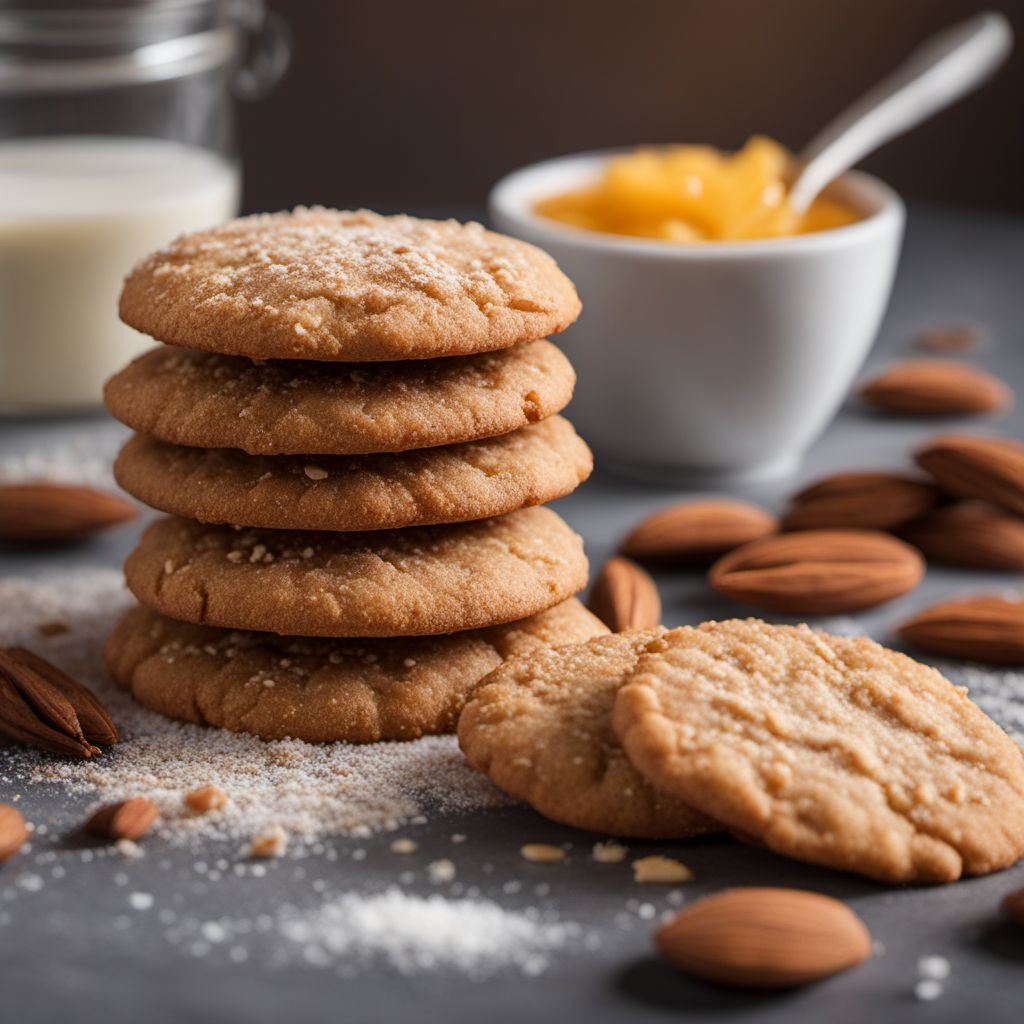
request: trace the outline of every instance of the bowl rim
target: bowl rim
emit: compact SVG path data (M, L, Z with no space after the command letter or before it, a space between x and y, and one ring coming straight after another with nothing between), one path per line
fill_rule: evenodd
M856 245L901 228L905 211L904 202L895 190L879 178L861 171L848 171L833 183L856 194L878 208L851 224L805 234L775 238L732 241L692 242L640 238L596 231L563 223L533 212L532 203L544 196L572 186L572 180L538 189L538 184L554 177L580 178L598 168L612 156L645 148L663 148L668 144L655 144L651 146L624 146L566 154L524 166L505 175L491 188L487 202L489 218L502 230L524 230L540 245L567 245L614 254L628 254L671 260L735 258L776 254L789 254Z

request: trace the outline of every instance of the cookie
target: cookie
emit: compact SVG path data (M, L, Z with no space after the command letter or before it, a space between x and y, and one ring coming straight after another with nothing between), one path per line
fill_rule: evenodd
M254 358L366 361L417 359L497 350L563 330L577 318L581 307L574 287L548 255L530 244L485 230L481 225L315 208L246 217L182 237L142 261L126 279L120 302L120 317L131 326L162 341L193 348Z
M134 430L166 442L206 448L239 448L251 454L357 454L406 451L501 435L556 414L570 401L575 383L575 372L558 347L540 340L497 353L457 358L370 365L273 362L265 363L162 346L143 354L107 382L104 395L110 413Z
M651 784L784 855L892 882L946 882L1007 867L1024 854L1024 760L1019 749L965 694L934 670L864 638L835 637L800 626L772 626L756 620L735 620L674 629L652 643L617 697L612 722L631 761Z
M571 597L586 584L587 564L580 539L555 513L545 508L528 508L501 517L460 524L358 533L240 530L169 517L151 524L124 565L128 586L144 604L174 618L194 623L306 636L379 637L439 634L500 624L533 615Z
M120 487L154 508L204 522L281 529L360 531L465 521L494 516L556 499L574 490L592 471L592 455L567 420L557 416L498 438L402 453L353 456L252 456L234 449L203 449L171 445L138 434L127 442L117 458L114 471Z
M110 634L103 652L111 676L143 705L172 718L250 733L268 740L292 738L310 742L408 740L424 735L452 731L466 696L481 677L507 658L550 644L576 642L607 631L575 598L530 618L503 626L440 637L361 640L331 640L223 630L179 622L140 606L129 611Z
M543 649L507 662L486 677L465 706L458 724L459 743L470 765L489 776L498 787L548 817L563 824L616 836L644 838L682 838L714 830L717 825L679 800L655 791L628 761L613 732L611 718L615 696L624 678L648 645L664 631L657 629L602 637L554 649Z

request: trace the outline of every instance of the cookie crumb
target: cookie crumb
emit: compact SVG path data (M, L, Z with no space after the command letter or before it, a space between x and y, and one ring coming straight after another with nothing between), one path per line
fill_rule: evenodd
M227 802L227 794L219 787L215 785L207 785L185 794L184 801L187 807L194 812L201 814L223 808Z
M263 858L278 857L283 855L287 849L289 838L287 832L279 825L275 825L267 831L254 837L251 841L246 852L251 857Z
M622 863L628 855L628 847L614 841L596 842L592 850L592 859L599 863Z
M685 865L675 859L660 855L652 855L637 859L632 862L634 881L640 883L674 883L690 881L694 878L693 872Z
M126 859L134 860L141 859L144 855L144 850L139 844L129 839L121 839L116 841L115 848L120 855Z
M174 572L175 566L173 560L168 558L164 563L164 570L165 574L169 575Z
M936 955L919 956L917 966L919 975L923 978L942 980L948 978L951 972L951 964L947 958Z
M53 621L55 622L46 622L40 623L37 627L37 633L42 636L49 637L65 634L71 630L65 623Z
M327 471L320 467L312 464L308 464L304 466L304 473L307 478L316 481L327 479L329 475Z
M530 843L522 846L520 850L521 856L526 860L537 863L554 863L564 861L566 853L563 848L549 844L535 843Z
M391 852L401 854L410 854L416 852L418 845L412 838L403 837L395 839L391 842L390 847Z
M937 980L928 978L922 980L917 983L914 990L915 998L920 1001L927 1002L934 1001L941 997L943 993L943 985Z
M429 880L433 884L443 884L454 880L456 873L455 865L450 859L440 859L429 864L427 870Z

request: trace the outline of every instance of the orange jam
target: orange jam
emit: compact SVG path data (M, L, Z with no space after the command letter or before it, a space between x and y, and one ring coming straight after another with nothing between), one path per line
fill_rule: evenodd
M799 215L790 207L786 191L791 157L781 145L766 137L754 136L737 152L728 155L710 147L684 145L641 149L609 159L597 181L585 187L539 201L534 210L548 218L592 231L681 242L726 241L772 238L813 232L844 226L861 218L854 209L819 195L805 215Z

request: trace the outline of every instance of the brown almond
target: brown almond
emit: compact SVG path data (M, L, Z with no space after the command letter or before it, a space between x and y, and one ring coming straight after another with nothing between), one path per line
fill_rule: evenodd
M650 575L634 562L622 557L613 557L605 563L594 582L588 603L588 608L614 632L652 628L660 623L661 605L657 587Z
M1020 889L1006 895L1001 902L1001 909L1005 915L1017 924L1024 925L1024 889Z
M952 434L934 437L915 452L915 461L936 480L944 490L956 496L981 499L1000 506L1018 515L1024 516L1024 444L1011 439Z
M828 529L867 529L890 530L925 514L942 500L941 492L932 483L902 474L882 472L843 472L824 478L796 493L791 499L791 507L782 520L783 529L791 530Z
M898 628L899 635L907 642L924 651L942 656L995 664L1024 664L1024 601L984 595L945 601L922 610Z
M986 413L1009 407L1013 401L1013 394L1004 382L975 367L949 360L910 360L891 367L859 388L858 393L862 401L881 410L905 414L932 415Z
M159 809L152 801L143 797L135 797L101 807L93 813L84 825L85 830L99 837L116 841L122 839L137 840L149 830L159 814Z
M79 539L95 531L129 521L137 515L135 507L119 496L90 488L45 482L30 482L15 484L0 484L0 539L23 542L65 542Z
M624 556L642 561L661 561L689 564L705 565L736 547L776 532L778 525L776 518L764 509L749 503L727 499L713 499L681 503L661 509L639 523L621 544L620 551Z
M937 509L903 527L900 535L921 551L927 561L970 568L1024 572L1024 520L987 503L964 501Z
M942 326L926 329L919 334L915 343L921 350L939 353L961 353L976 350L981 346L982 338L978 329L968 326Z
M709 571L710 584L724 596L768 610L791 614L824 615L853 611L881 604L915 588L923 576L924 563L917 551L901 541L882 532L863 530L820 530L783 534L753 542L721 558Z
M734 888L697 901L660 926L655 934L655 944L664 957L685 973L728 986L786 988L804 985L853 967L871 956L871 937L865 925L844 903L820 894L785 888Z
M4 863L17 853L29 837L29 833L24 819L20 812L15 808L5 804L0 804L0 863Z

